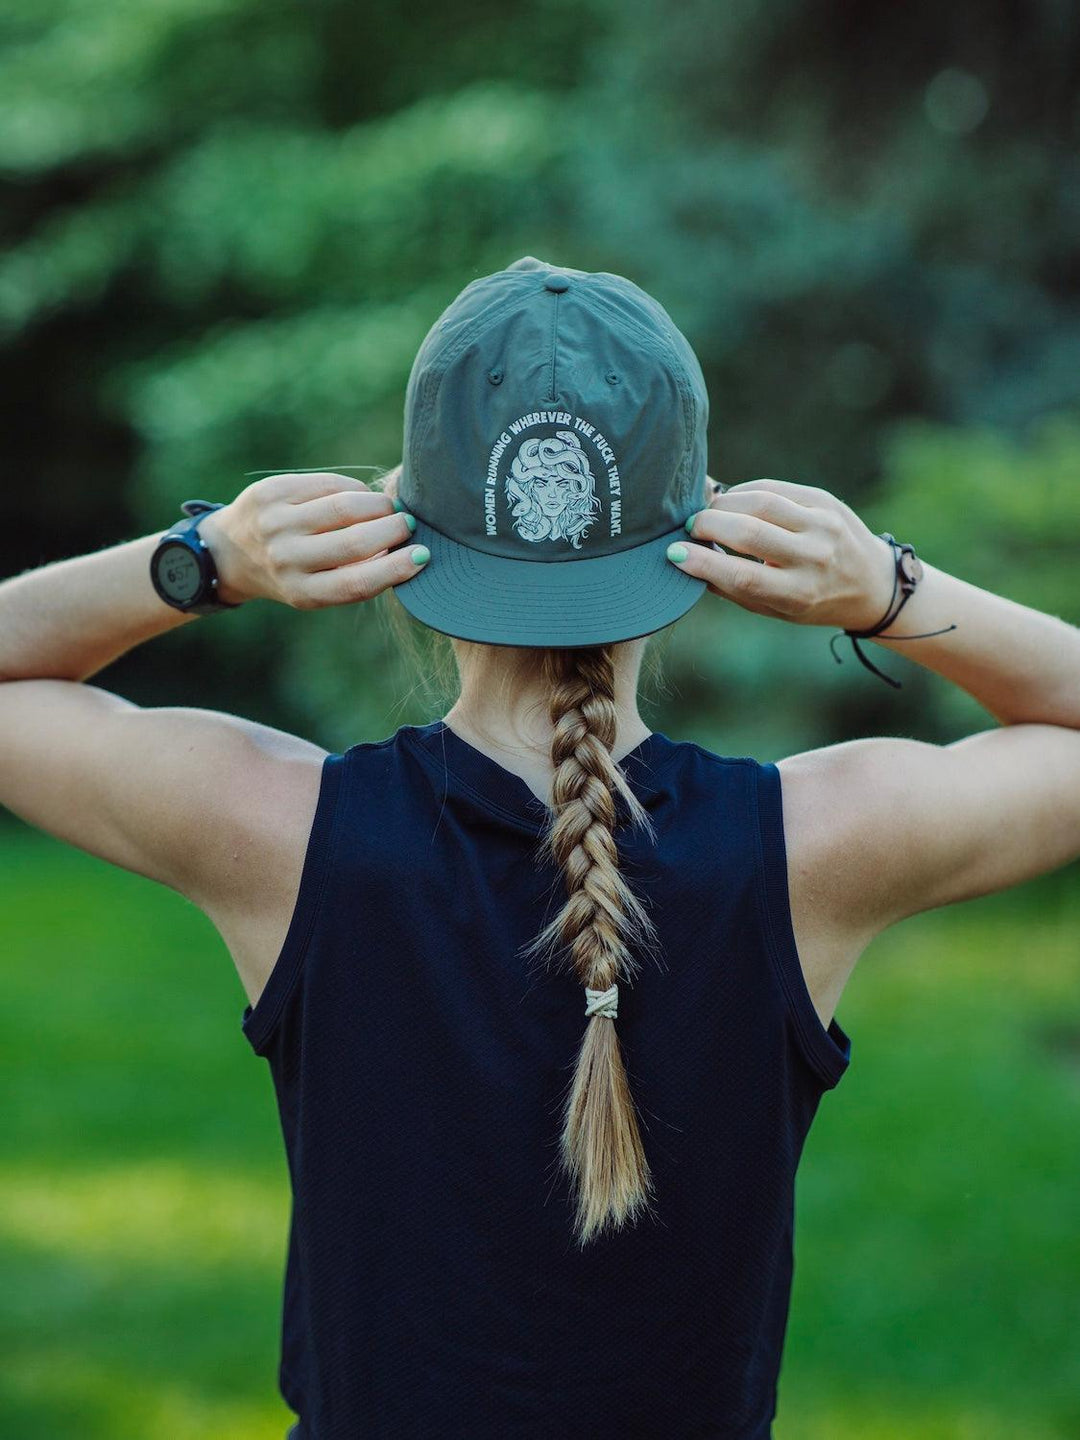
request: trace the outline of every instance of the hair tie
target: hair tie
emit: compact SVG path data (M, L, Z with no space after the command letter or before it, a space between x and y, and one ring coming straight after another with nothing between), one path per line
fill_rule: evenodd
M598 1014L614 1020L617 1016L618 990L617 984L613 983L607 990L592 989L586 985L586 994L587 998L586 1013L588 1017Z

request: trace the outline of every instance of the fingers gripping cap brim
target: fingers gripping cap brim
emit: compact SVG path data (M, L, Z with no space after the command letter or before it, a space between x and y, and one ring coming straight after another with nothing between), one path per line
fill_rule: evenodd
M706 591L706 582L681 570L665 556L670 543L688 539L682 527L637 547L606 556L559 562L526 561L493 555L456 543L418 518L409 545L426 544L432 557L418 573L394 587L396 596L411 615L433 629L458 638L487 643L531 647L583 647L633 639L660 630L685 614Z

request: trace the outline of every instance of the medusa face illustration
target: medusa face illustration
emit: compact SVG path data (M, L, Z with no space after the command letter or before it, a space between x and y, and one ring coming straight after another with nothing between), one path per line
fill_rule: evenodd
M529 439L522 443L506 477L506 493L512 505L513 523L518 534L526 540L564 539L578 549L602 505L595 493L595 483L586 455L573 431L560 430L553 436Z

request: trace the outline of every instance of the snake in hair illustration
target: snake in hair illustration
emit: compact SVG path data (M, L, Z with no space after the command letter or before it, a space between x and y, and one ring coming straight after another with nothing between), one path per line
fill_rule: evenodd
M574 548L580 548L582 540L601 509L601 502L595 491L595 481L585 453L573 431L560 430L553 436L529 439L523 442L514 458L506 479L506 494L511 503L514 527L521 537L530 541L566 539Z

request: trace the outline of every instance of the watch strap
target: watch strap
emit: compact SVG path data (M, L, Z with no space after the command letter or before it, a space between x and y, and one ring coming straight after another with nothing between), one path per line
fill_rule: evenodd
M181 503L181 508L188 517L200 516L225 507L226 502L210 502L192 498Z

